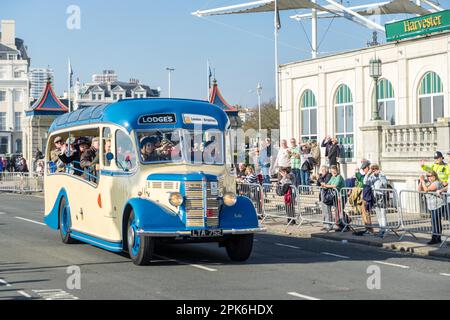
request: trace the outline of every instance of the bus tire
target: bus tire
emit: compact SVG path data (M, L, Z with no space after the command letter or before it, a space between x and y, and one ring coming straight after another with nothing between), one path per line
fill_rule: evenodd
M245 261L249 258L252 251L253 244L253 240L254 234L245 234L243 235L234 235L227 239L225 243L225 247L228 255L231 260L239 262Z
M77 241L70 236L71 219L70 215L70 211L69 207L65 198L63 197L61 200L59 208L59 227L61 238L63 243L68 244L73 244L77 242Z
M148 265L151 261L154 249L154 239L147 236L137 235L137 230L138 230L135 218L134 212L135 211L131 210L127 225L127 242L128 250L130 257L135 265Z

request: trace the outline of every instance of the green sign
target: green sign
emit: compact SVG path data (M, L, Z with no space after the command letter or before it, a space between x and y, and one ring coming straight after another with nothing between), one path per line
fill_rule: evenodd
M385 25L386 37L386 41L395 41L416 36L428 34L435 32L446 30L450 29L450 10L446 10L426 15L396 22L390 23Z

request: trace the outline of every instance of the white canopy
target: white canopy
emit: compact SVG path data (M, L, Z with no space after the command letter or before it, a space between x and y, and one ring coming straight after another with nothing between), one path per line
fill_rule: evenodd
M412 14L425 15L431 12L422 7L417 5L409 0L394 0L386 4L371 8L366 10L358 11L357 12L362 15L369 15L390 14Z

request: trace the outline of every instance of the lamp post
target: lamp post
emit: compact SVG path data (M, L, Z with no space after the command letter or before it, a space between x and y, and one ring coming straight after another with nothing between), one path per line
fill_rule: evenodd
M169 84L168 97L171 98L171 73L175 70L174 68L166 67L166 69L168 72L168 80Z
M256 88L256 92L258 97L258 140L258 148L260 145L261 125L261 101L262 87L260 83L259 82Z
M378 102L378 79L381 77L382 73L382 61L378 58L375 57L370 60L369 65L369 74L374 80L374 92L372 104L372 121L377 120L381 120L380 115L379 117Z

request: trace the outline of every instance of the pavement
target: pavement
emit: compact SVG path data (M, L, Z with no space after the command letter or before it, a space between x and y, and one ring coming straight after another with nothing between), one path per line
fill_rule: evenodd
M42 197L0 193L0 300L9 299L25 300L98 299L126 300L131 299L177 299L181 300L198 299L227 300L233 299L252 300L266 299L270 300L287 299L297 300L338 299L346 300L369 299L383 300L388 299L450 299L450 263L445 260L390 251L377 246L369 246L347 241L337 241L315 236L300 228L304 234L286 235L269 226L270 232L256 235L252 256L244 263L230 262L224 249L212 243L202 244L158 245L154 261L149 266L139 267L134 265L125 254L116 254L85 244L66 245L62 243L58 232L50 229L42 223L44 206Z
M319 224L296 226L291 226L287 227L279 219L266 222L265 225L269 232L276 234L285 234L294 237L308 237L320 239L325 239L334 241L352 243L376 247L405 254L424 257L432 257L444 259L450 261L450 243L446 242L441 247L438 245L426 245L430 239L430 235L417 233L413 236L408 234L389 232L382 238L369 234L361 236L354 235L352 230L345 232L325 232L321 230L323 226Z

